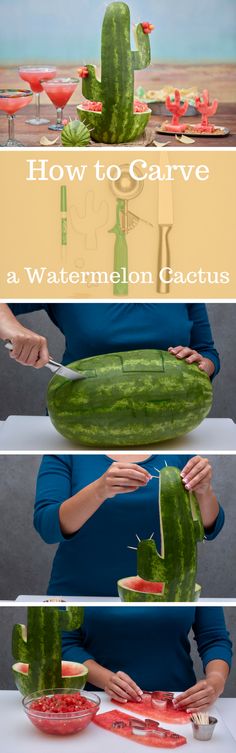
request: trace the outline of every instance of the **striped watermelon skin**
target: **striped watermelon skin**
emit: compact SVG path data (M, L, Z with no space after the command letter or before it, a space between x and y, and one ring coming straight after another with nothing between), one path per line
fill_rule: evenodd
M86 379L71 381L55 375L49 383L47 400L49 414L52 422L59 433L76 443L81 443L89 446L116 447L140 446L164 441L184 434L199 425L208 413L212 403L212 387L208 376L194 364L188 364L165 351L151 350L144 350L107 354L81 360L70 364L71 368L85 372Z
M150 592L146 592L139 590L138 585L139 576L131 576L126 578L120 579L117 584L118 592L120 599L124 602L129 603L138 602L136 603L149 602L166 602L170 600L167 596L167 591L164 585L163 593L159 592L155 593L150 588ZM198 601L201 593L201 587L196 583L194 593L192 594L191 601ZM175 593L171 601L176 602L180 602L180 600ZM133 587L135 579L137 579L137 591Z
M56 678L59 683L58 687L67 689L70 688L81 690L84 688L87 679L88 671L85 665L75 662L63 661L61 664L61 671L60 678ZM25 663L18 663L13 664L12 669L16 687L23 696L28 695L35 690L35 677L33 672L29 673L29 665ZM42 665L41 669L37 676L37 681L39 684L38 690L49 690L53 688L54 675L53 671L45 674L44 668ZM50 683L48 687L45 686L45 681Z
M137 560L137 571L139 576L145 580L163 582L164 590L159 600L164 601L194 601L197 567L197 541L204 539L204 530L201 518L200 510L194 495L185 490L181 478L179 468L165 467L160 471L159 508L161 536L161 550L159 555L154 539L144 540L138 543Z
M96 113L82 110L78 108L80 118L92 131L93 140L106 143L122 143L133 140L142 134L149 120L150 113L133 114L134 100L134 69L142 69L148 66L151 60L149 35L144 33L142 25L138 24L135 29L135 39L137 47L137 51L132 51L130 47L130 13L128 5L122 2L115 2L108 5L103 20L101 44L101 82L96 77L96 71L93 65L87 65L88 75L82 82L82 92L84 97L89 100L102 102L102 113Z
M16 679L19 689L23 686L23 691L28 693L49 688L62 687L75 687L76 676L62 677L61 656L61 631L71 631L80 627L83 621L83 609L79 607L37 607L28 607L27 629L24 625L18 624L14 625L12 636L12 653L15 660L29 665L27 675L22 676L13 664L13 674ZM78 664L78 677L79 687L83 687L86 681L87 671L81 676L81 665Z

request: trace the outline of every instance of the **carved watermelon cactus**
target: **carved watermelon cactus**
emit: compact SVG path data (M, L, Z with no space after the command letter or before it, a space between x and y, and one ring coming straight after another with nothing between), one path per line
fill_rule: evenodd
M165 467L160 470L159 493L159 509L161 540L160 554L152 537L147 540L139 540L137 550L137 578L126 578L118 582L118 590L121 597L124 601L184 601L195 601L199 587L196 586L197 559L197 542L204 539L204 531L199 508L194 493L190 493L184 488L178 468L170 467ZM145 592L141 591L142 581L146 581ZM150 588L148 592L148 582L150 582Z
M149 66L151 57L149 34L153 27L149 25L140 23L135 26L134 33L137 50L133 52L130 47L130 13L128 5L122 2L113 2L107 6L103 22L101 44L101 81L97 80L95 67L91 65L83 66L82 81L82 92L85 98L101 104L101 111L83 110L83 104L78 106L79 117L91 130L93 140L106 143L122 143L133 140L142 134L148 122L151 110L134 113L134 70L139 70Z
M72 687L80 689L84 687L88 672L85 666L76 662L61 662L62 649L61 645L62 631L71 631L79 628L83 622L84 609L80 607L35 606L27 608L28 622L27 626L19 624L14 625L12 636L12 653L16 661L12 668L15 681L18 688L23 695L39 690L54 688Z

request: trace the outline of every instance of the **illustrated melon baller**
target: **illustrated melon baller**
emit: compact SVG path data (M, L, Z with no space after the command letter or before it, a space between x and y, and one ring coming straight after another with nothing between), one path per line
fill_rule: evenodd
M63 377L71 381L73 381L86 378L87 374L67 367L57 362L50 358L49 357L49 361L45 365L46 369L47 368L53 373ZM4 344L7 349L11 351L13 350L13 346L11 341L7 340Z

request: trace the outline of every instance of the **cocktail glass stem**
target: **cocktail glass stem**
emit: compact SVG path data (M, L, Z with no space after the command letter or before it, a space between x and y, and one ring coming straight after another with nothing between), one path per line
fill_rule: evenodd
M63 109L59 107L57 109L56 107L57 117L56 123L58 126L62 126L62 123Z
M44 125L49 123L50 122L48 119L40 117L40 93L36 91L35 96L35 102L36 106L35 113L35 117L31 119L26 120L26 123L32 125Z
M40 120L40 93L36 93L35 95L36 101L36 120Z
M15 139L15 119L14 121L15 116L14 115L8 114L8 140L10 141L14 141Z
M63 128L62 120L63 118L63 108L61 107L56 107L56 123L51 125L49 125L49 130L62 130Z

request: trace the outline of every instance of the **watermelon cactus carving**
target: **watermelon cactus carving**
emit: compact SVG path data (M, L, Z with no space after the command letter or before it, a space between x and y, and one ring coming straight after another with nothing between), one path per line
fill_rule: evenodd
M39 690L54 688L65 688L70 687L82 689L86 682L88 671L84 665L74 662L61 662L61 631L71 631L80 627L83 622L83 609L79 607L36 607L28 607L28 626L18 624L14 625L12 636L12 653L16 661L12 668L15 681L18 689L23 695Z
M130 13L128 5L122 2L113 2L107 6L103 22L101 44L101 81L97 80L95 67L91 65L84 66L81 74L82 80L82 92L85 98L93 102L102 104L102 112L96 111L96 103L93 111L83 110L83 104L78 106L79 117L91 130L91 136L96 142L113 143L122 143L133 140L142 134L148 122L151 111L134 113L134 70L140 70L150 65L150 44L149 35L140 22L136 27L134 32L137 50L132 51L130 47Z
M179 436L191 430L199 424L210 410L212 399L212 387L209 377L194 364L188 364L165 351L151 350L150 349L101 355L77 361L70 366L85 373L86 378L72 381L56 375L50 381L48 389L48 409L51 420L57 430L64 436L74 442L92 446L115 447L146 445Z
M176 601L181 602L194 601L199 587L196 586L197 558L197 542L204 539L204 531L199 508L194 494L189 492L184 488L178 468L170 467L165 467L160 470L159 493L159 509L161 540L160 554L152 536L146 540L139 540L137 550L137 578L126 578L118 582L118 592L123 601ZM150 582L150 588L148 592L148 582ZM141 591L144 586L145 592Z

